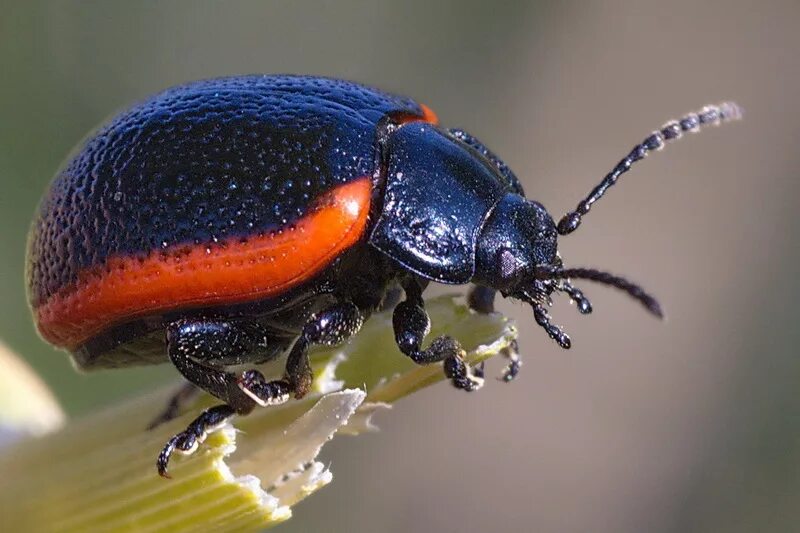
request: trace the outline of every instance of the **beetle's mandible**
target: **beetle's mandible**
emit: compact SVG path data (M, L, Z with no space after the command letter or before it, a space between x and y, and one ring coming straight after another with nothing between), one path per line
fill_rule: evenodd
M309 76L246 76L201 81L169 89L124 111L91 135L58 173L40 205L29 240L27 274L30 302L39 332L49 342L70 352L80 369L159 363L168 358L188 382L225 402L202 413L188 428L170 440L157 459L158 472L165 477L171 452L192 453L209 432L233 416L305 395L313 378L306 353L313 344L340 344L358 331L364 320L403 290L404 298L393 310L394 335L401 351L420 365L443 362L445 374L455 387L472 392L483 384L482 370L466 366L458 339L439 337L423 348L429 325L422 294L429 282L474 285L467 300L477 312L492 312L495 293L530 304L535 321L564 349L571 341L546 311L555 292L565 293L583 314L591 312L589 300L570 280L585 279L622 289L659 317L660 305L638 285L600 270L563 266L556 239L575 230L593 205L635 162L685 133L741 117L735 103L709 106L663 126L634 147L576 208L556 224L542 204L526 198L519 179L494 153L468 132L441 127L434 112L420 103L351 82ZM257 369L234 374L230 366L265 362L288 352L284 377L268 381ZM158 421L174 416L185 393L176 397ZM504 377L514 378L519 365L512 361Z

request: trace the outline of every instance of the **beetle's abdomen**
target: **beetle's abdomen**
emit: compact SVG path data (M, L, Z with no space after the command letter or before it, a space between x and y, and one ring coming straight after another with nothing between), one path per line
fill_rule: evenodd
M92 136L57 176L43 200L30 238L28 272L29 295L41 334L55 345L73 348L108 326L131 318L183 307L235 303L270 296L307 279L362 237L366 224L376 160L375 129L382 117L392 113L421 116L426 112L414 102L350 83L318 78L286 76L254 76L203 81L169 90L122 113Z

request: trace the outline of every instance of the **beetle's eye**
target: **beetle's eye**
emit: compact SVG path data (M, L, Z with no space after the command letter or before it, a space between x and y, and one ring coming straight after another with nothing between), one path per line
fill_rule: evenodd
M503 282L507 285L513 285L517 281L521 274L520 264L510 249L504 248L499 253L497 257L497 270Z

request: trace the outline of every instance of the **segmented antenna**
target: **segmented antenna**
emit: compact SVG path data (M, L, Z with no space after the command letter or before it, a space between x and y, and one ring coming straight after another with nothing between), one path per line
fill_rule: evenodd
M738 105L732 102L725 102L717 106L713 105L707 106L696 113L689 113L680 119L668 122L658 130L654 132L638 145L614 167L583 201L578 204L575 210L566 214L560 221L558 225L558 231L560 235L566 235L576 230L580 225L582 216L588 213L592 204L601 198L611 186L615 184L621 175L628 171L634 163L644 158L649 152L661 150L667 142L679 139L684 132L697 132L705 125L718 125L724 122L741 119L742 111Z
M638 301L652 314L660 318L665 317L658 301L638 285L624 278L600 270L584 268L566 268L547 266L537 266L535 273L536 279L585 279L614 287L622 290Z

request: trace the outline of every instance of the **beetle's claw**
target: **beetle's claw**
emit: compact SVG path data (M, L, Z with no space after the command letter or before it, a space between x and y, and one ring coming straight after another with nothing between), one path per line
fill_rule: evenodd
M168 464L172 453L176 451L185 455L190 455L198 449L200 441L205 439L205 434L202 439L186 430L172 437L167 443L160 453L157 460L157 469L160 476L168 479L172 479L168 472Z
M168 466L171 455L176 451L185 455L190 455L196 451L201 443L206 439L207 435L222 428L227 421L236 414L234 409L227 405L219 405L206 410L197 417L184 431L177 434L170 439L159 454L156 463L158 474L162 477L169 479L172 477L168 474Z
M175 447L180 435L176 435L169 440L160 453L157 459L156 464L158 473L162 478L171 479L171 477L168 473L168 465L170 457Z

